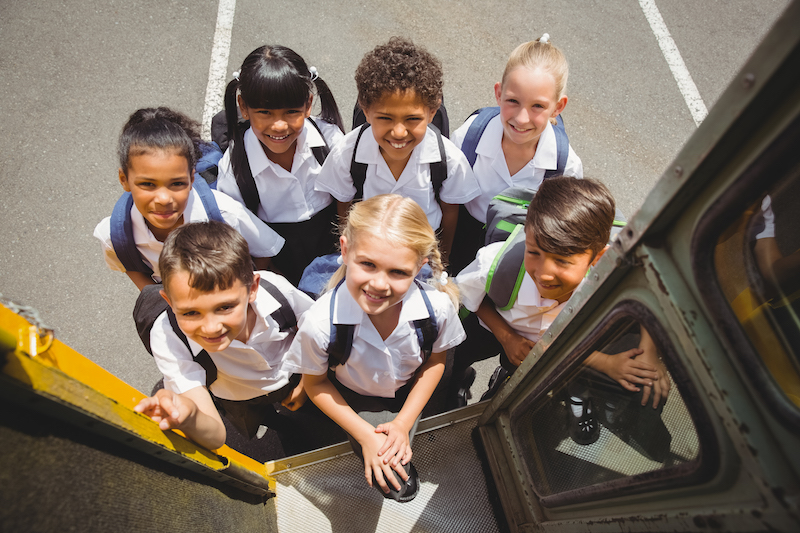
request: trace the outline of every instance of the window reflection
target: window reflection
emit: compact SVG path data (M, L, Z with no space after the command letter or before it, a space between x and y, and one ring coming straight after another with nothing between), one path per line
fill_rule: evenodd
M661 358L661 352L648 333L635 319L628 317L617 321L609 331L587 351L578 367L529 407L519 408L512 416L516 439L537 493L544 497L650 472L662 470L697 460L699 456L699 440L694 424L679 390ZM597 363L603 357L618 360L613 364ZM659 382L659 387L643 385Z
M754 201L742 214L718 239L715 249L715 268L725 297L761 359L761 363L767 370L783 392L795 406L800 406L800 366L798 356L800 348L800 300L800 208L800 181L796 176L787 179Z

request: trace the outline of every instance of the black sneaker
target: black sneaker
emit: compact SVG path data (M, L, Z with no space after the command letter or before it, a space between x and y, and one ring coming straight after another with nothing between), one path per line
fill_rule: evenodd
M493 373L488 383L488 389L481 397L481 401L492 398L503 384L510 376L509 372L502 366L498 366Z

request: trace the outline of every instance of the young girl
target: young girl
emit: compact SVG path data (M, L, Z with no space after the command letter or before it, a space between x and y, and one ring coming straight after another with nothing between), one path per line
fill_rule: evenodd
M342 137L342 121L335 101L328 87L313 67L309 68L301 57L291 49L281 46L262 46L249 54L227 88L225 98L226 116L231 144L220 162L218 189L241 202L287 240L284 248L274 259L274 266L296 285L304 269L315 257L334 251L336 240L332 227L335 207L329 194L315 191L314 185L329 147ZM314 88L321 99L321 118L310 119ZM237 103L242 117L247 122L238 124Z
M456 309L458 293L454 283L447 283L435 235L419 206L412 200L396 195L380 195L356 204L351 210L341 231L340 244L343 264L330 283L335 288L322 296L300 320L298 332L285 360L286 370L303 373L303 385L313 402L348 433L354 450L363 460L368 484L378 486L385 496L407 502L416 495L418 480L410 460L412 456L411 444L419 416L443 374L446 351L462 342L465 337ZM432 267L435 288L415 281L415 277L426 262Z
M351 201L386 193L394 193L414 199L422 208L431 226L441 230L441 246L445 261L450 249L458 218L458 204L464 204L481 193L470 167L463 155L450 141L428 127L442 101L442 72L440 62L424 49L405 39L396 37L365 55L358 67L355 76L358 92L358 103L365 113L367 124L350 132L332 151L321 172L316 185L317 190L330 193L340 202L339 213L344 216Z
M269 258L278 254L285 240L239 204L223 194L211 190L203 179L194 180L194 168L200 153L199 125L184 115L164 107L141 109L132 114L123 128L119 141L118 151L120 163L119 181L126 193L119 199L111 217L104 218L95 228L94 236L101 241L107 265L113 270L125 272L139 289L161 281L158 260L165 238L175 229L185 223L215 219L226 222L244 236L258 268L265 269L269 264Z
M505 68L501 81L495 84L495 95L499 110L482 131L469 131L480 115L474 114L452 134L452 141L463 150L472 162L475 175L480 177L481 194L467 204L460 214L457 235L456 255L451 258L452 269L459 271L473 260L478 249L484 245L486 215L489 202L495 195L512 186L521 186L537 191L547 171L558 170L557 174L583 178L582 162L567 143L568 153L559 154L554 126L558 122L556 118L564 109L568 100L565 93L568 75L568 64L562 52L549 41L549 37L546 33L541 39L521 44L512 53ZM563 166L558 164L560 155L566 160ZM481 112L491 112L489 107Z

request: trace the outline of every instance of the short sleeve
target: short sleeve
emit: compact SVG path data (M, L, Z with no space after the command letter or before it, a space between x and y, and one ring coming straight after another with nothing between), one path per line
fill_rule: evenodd
M446 351L460 344L466 339L466 335L456 309L448 295L437 290L427 291L428 298L432 300L432 305L434 306L438 329L438 336L431 350L435 353Z
M568 158L565 166L563 176L571 176L579 179L583 179L583 168L581 159L577 155L573 149L570 144Z
M110 217L105 217L96 227L92 235L100 241L105 261L112 271L126 272L126 270L117 257L112 244L110 236Z
M464 204L475 198L481 194L481 190L477 180L464 154L451 142L447 138L443 138L447 160L447 178L443 184L440 193L441 200L447 203L454 204Z
M358 134L358 128L340 139L332 149L325 161L315 182L315 190L329 193L337 200L341 202L348 202L353 200L356 191L349 171L356 139Z
M484 247L477 251L476 259L461 271L456 278L460 293L462 303L470 312L476 312L486 295L485 288L488 274L494 259L504 244L503 242L497 242Z
M251 256L259 258L264 257L272 257L278 254L286 241L265 223L258 218L243 205L232 198L218 191L213 191L214 195L223 218L226 222L240 233L247 241Z
M313 304L309 310L300 317L298 325L298 330L292 343L284 358L284 369L290 372L313 375L321 375L326 373L328 369L328 359L327 350L330 339L330 315L329 311L331 292L329 292Z

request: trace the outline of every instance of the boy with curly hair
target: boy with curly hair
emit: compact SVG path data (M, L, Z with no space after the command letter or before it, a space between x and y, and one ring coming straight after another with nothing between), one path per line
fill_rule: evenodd
M351 202L386 193L394 193L413 199L422 207L432 227L440 230L441 251L445 260L449 252L458 219L459 204L463 204L480 195L480 188L463 153L430 124L442 101L442 71L440 62L426 50L403 38L393 37L388 43L378 46L364 56L356 71L355 78L358 90L358 103L365 115L367 123L349 133L332 149L317 179L315 189L331 194L339 203L339 216L345 217Z

